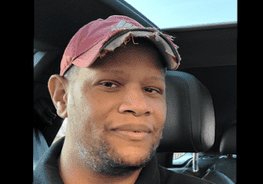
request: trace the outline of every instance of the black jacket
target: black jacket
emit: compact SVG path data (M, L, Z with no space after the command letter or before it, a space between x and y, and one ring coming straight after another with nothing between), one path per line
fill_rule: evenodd
M141 172L135 184L186 184L190 183L197 184L212 184L212 183L195 177L177 173L168 170L158 165L156 155L149 163ZM34 171L33 178L33 184L63 184L62 180L59 174L59 170L57 164L57 159L60 154L64 142L64 138L62 138L53 145L46 151L41 159L38 163Z

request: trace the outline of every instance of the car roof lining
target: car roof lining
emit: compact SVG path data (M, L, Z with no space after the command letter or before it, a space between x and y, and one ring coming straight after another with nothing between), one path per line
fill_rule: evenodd
M74 0L65 0L43 1L38 1L34 0L34 40L38 42L36 43L37 47L41 46L42 48L37 48L37 50L58 49L64 49L73 35L83 26L89 22L95 20L99 18L105 19L111 15L125 15L135 19L139 22L146 27L158 27L138 11L122 0L114 0L110 1L100 0L93 1L89 0L81 0L77 1L78 3ZM37 43L41 43L41 45L37 45Z

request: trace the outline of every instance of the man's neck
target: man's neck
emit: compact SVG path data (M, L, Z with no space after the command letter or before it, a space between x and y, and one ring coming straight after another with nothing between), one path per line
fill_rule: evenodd
M64 145L60 155L57 162L61 179L62 179L63 183L68 184L78 183L79 184L85 183L86 184L92 183L93 184L105 184L103 183L112 184L134 184L139 176L141 169L139 170L134 171L133 173L121 176L114 176L102 174L95 172L91 169L88 169L84 166L79 163L77 158L68 154L69 152L65 151L66 148L64 143Z

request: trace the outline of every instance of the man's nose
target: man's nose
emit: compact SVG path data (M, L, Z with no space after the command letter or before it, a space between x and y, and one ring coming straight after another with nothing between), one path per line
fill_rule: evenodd
M144 92L141 88L137 87L138 88L128 89L127 89L124 95L123 101L119 107L119 112L122 113L130 113L134 115L135 116L149 115L152 113L152 109L147 102Z

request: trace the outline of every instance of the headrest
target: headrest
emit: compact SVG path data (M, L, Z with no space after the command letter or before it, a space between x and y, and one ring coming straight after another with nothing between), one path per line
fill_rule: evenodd
M193 76L189 74L184 72L174 71L167 71L166 80L166 96L167 110L166 121L164 127L163 133L163 137L160 142L157 152L202 152L207 150L212 147L214 143L215 129L215 124L214 109L210 93L206 87L198 80Z
M236 123L235 123L231 125L224 131L220 144L220 149L219 149L221 154L225 155L228 154L236 154Z

